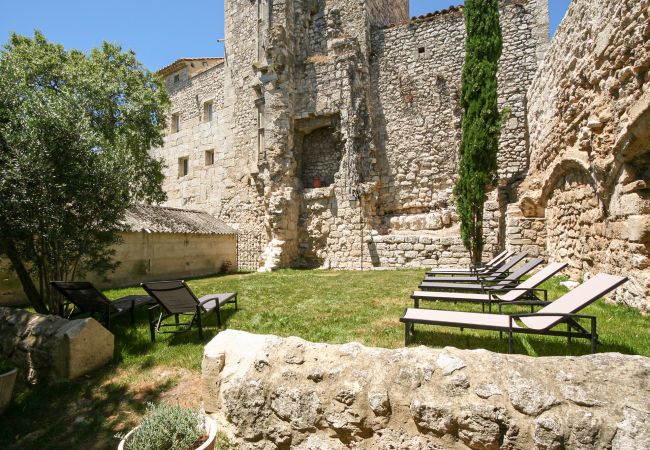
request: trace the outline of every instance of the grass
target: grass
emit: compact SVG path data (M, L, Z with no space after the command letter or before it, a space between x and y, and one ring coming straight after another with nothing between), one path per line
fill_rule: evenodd
M135 328L130 326L128 316L118 319L113 328L116 338L115 360L108 368L78 381L25 390L4 414L0 422L0 448L43 449L74 448L107 449L116 447L115 433L128 430L138 422L148 401L178 402L187 406L198 406L200 365L204 344L218 332L214 315L207 320L206 338L200 343L197 332L160 336L155 344L150 343L145 313L141 311ZM398 322L404 308L413 305L408 296L422 279L422 271L375 271L367 272L283 270L269 274L237 274L190 280L189 284L197 295L219 292L239 292L239 311L228 305L223 310L224 327L258 333L285 336L295 335L311 341L338 343L357 341L369 346L396 348L403 346L403 325ZM643 317L634 309L598 301L583 312L597 316L602 353L612 351L650 356L650 317ZM499 352L507 352L507 341L499 339L498 333L419 326L413 343L436 347L483 348ZM568 346L566 339L519 334L515 339L515 352L535 356L588 354L591 346L587 340L576 340ZM480 305L441 303L428 304L424 307L473 311L480 311ZM559 283L562 278L555 278L544 285L552 299L566 291ZM130 294L143 294L139 287L108 291L106 295L113 299ZM228 448L227 440L222 439L222 449Z

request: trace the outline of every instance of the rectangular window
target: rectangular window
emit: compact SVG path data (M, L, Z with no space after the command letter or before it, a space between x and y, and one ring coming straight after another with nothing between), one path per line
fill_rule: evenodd
M205 152L205 164L206 166L210 166L214 164L214 150L208 150L206 151Z
M178 159L178 171L179 177L183 177L188 175L189 173L189 157L183 157Z
M172 114L171 123L171 131L172 133L176 133L180 131L180 114L176 113Z
M174 83L176 83L180 82L180 74L176 74L175 76L174 74Z
M209 101L204 103L204 122L211 122L213 119L213 101Z

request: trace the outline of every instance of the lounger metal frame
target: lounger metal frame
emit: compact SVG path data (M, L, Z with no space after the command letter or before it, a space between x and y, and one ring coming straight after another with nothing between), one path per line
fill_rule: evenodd
M175 281L144 283L141 284L142 288L150 294L158 303L148 308L148 315L150 327L150 333L151 341L155 342L155 334L176 334L190 331L195 324L198 329L199 338L204 339L203 331L202 316L215 312L217 316L217 323L220 327L222 323L220 311L220 307L225 304L234 304L237 311L238 307L237 298L237 293L220 294L208 295L199 299L188 286L184 280L173 280ZM175 291L173 290L184 291L194 300L195 304L181 306L179 310L171 310L165 300L161 300L156 294L156 292L167 291ZM154 289L151 286L159 283L180 283L166 288L158 287ZM211 302L215 302L215 306L209 309L205 309L205 305ZM192 316L189 321L180 321L181 316ZM168 319L174 317L173 323L163 323ZM174 330L165 330L165 327L172 328L177 328ZM158 312L158 319L154 318Z

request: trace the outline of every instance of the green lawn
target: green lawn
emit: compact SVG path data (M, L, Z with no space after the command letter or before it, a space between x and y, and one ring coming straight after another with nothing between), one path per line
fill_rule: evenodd
M202 343L195 331L181 335L160 336L155 344L150 343L145 311L139 313L137 327L131 327L127 316L117 320L113 330L116 336L115 361L110 367L80 381L35 389L23 393L0 420L0 448L31 448L46 449L71 448L115 448L114 433L132 426L141 415L146 401L155 400L196 402L198 377L204 344L218 332L214 315L207 320L206 335ZM296 335L308 340L335 343L357 341L369 346L395 348L403 346L404 327L398 320L405 308L412 305L409 296L422 278L423 270L351 272L284 270L268 274L236 274L193 280L188 282L197 295L219 292L239 292L239 311L229 304L223 311L224 327L263 334ZM650 356L650 317L643 317L635 310L598 301L583 312L597 316L602 352L613 351ZM419 326L413 343L436 347L483 348L499 352L507 352L507 341L499 339L498 333ZM515 352L537 356L588 354L590 346L587 340L576 340L570 345L562 338L519 335L515 339ZM441 303L424 303L425 307L480 311L480 305ZM564 291L557 278L542 286L550 290L550 298L556 298ZM143 292L138 288L107 291L110 298Z

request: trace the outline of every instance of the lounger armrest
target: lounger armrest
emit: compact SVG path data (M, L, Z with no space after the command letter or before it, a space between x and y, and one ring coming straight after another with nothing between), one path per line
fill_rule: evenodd
M503 301L498 303L499 314L501 314L503 306L517 305L528 306L546 306L552 303L552 302L537 300L525 300L521 301Z
M215 296L211 296L208 298L203 299L205 300L200 300L199 302L199 306L202 307L207 303L211 301L215 301L216 300L218 304L218 298L213 297Z
M502 279L488 280L479 280L480 282L488 284L496 284L500 283L504 281L503 277ZM519 282L519 279L513 280L515 279L511 280L508 280L510 284Z
M495 295L503 295L498 293L513 291L523 291L533 293L538 292L542 292L544 299L538 302L548 303L548 290L539 288L526 288L512 287L514 288L492 289L488 289L488 294L491 301ZM512 304L518 304L518 301L508 301L505 303ZM499 301L500 299L496 296L495 300Z
M558 313L543 313L540 312L536 313L532 313L514 314L510 315L511 318L515 318L520 319L518 318L533 317L562 317L569 318L590 319L595 318L595 316L589 315L578 314L566 313L556 312Z

